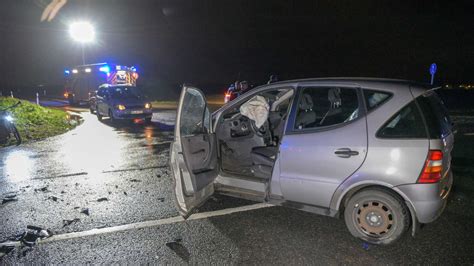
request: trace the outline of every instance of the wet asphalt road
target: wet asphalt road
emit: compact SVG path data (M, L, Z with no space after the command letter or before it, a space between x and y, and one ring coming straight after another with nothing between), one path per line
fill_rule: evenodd
M272 207L208 218L138 229L129 229L108 234L92 235L40 244L23 252L16 249L1 260L0 264L29 263L127 263L214 264L368 264L424 263L429 264L474 264L474 234L471 229L474 224L474 183L473 178L474 136L464 135L467 131L472 132L472 127L458 133L457 143L463 143L455 152L454 161L455 187L447 208L439 220L424 227L416 239L408 235L394 245L385 247L367 246L351 236L345 228L344 221L280 207ZM59 234L168 218L178 216L174 206L168 162L169 147L173 132L171 127L157 124L147 126L127 124L112 126L105 121L101 123L92 115L83 112L85 121L82 125L68 133L42 141L0 150L0 198L15 194L18 200L0 205L0 240L24 231L28 224L50 229ZM208 212L246 205L254 203L216 195L199 212ZM63 227L63 220L77 219L74 223ZM90 210L89 216L80 212L84 207ZM471 125L473 121L468 119L465 123Z

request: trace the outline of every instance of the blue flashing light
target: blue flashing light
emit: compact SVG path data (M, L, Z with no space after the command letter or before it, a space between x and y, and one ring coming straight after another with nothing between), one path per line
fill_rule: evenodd
M65 71L64 69L64 73L67 75L71 74L70 73L70 70L66 69Z
M135 66L132 66L130 69L134 72L138 71L137 70Z
M116 70L121 70L121 66L120 65L116 65Z
M110 67L107 65L101 67L100 66L99 71L109 74L107 73L110 73Z

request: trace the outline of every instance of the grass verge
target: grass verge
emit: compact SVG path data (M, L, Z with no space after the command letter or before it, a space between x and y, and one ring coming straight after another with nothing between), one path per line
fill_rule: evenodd
M68 113L62 110L47 108L36 105L24 100L15 99L15 98L0 97L0 110L2 110L13 105L19 101L21 101L20 105L10 111L14 119L14 123L21 135L23 142L42 139L63 133L75 127L79 122L77 119L72 119ZM10 142L2 146L7 146L13 144L14 140L10 139Z

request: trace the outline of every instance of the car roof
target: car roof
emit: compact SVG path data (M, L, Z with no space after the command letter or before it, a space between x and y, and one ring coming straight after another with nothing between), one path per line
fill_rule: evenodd
M289 80L281 81L269 84L267 85L273 85L294 83L319 82L323 83L326 82L333 82L354 83L358 84L362 86L365 85L369 85L374 86L372 85L378 84L409 85L417 87L422 87L428 89L432 88L430 84L421 82L399 79L380 78L362 77L326 77L322 78L310 78Z
M258 86L252 89L253 93L259 93L262 91L276 87L280 87L285 85L290 86L297 86L301 83L319 83L323 84L332 83L339 86L350 85L356 85L365 88L377 90L378 89L384 89L393 92L406 92L410 93L408 89L411 89L411 93L415 96L419 95L432 88L431 84L419 82L400 79L379 78L363 77L325 77L323 78L311 78L288 80L271 83ZM226 108L227 104L226 104L214 112L216 113Z

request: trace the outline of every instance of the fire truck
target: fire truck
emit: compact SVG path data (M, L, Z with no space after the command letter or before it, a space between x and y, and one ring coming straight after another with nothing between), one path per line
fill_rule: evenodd
M77 104L82 105L88 104L90 98L101 84L121 85L120 84L132 86L136 86L136 83L139 76L135 67L133 66L130 67L121 65L104 63L81 65L65 70L64 73L66 77L66 82L64 96L69 102L69 104Z

